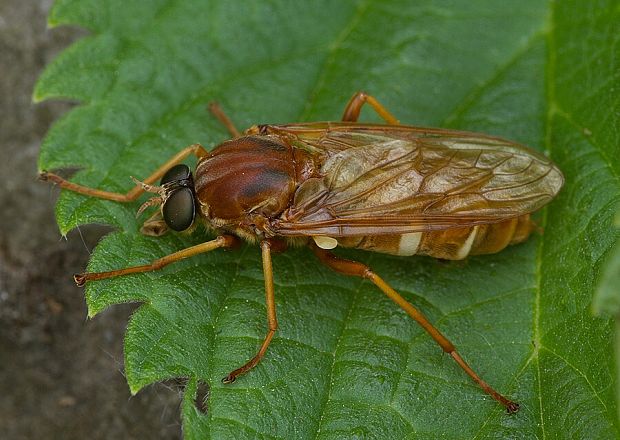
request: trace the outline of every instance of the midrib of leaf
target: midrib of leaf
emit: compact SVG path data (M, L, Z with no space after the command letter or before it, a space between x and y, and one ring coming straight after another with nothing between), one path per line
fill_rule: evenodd
M542 258L544 242L544 237L540 237L536 257L536 280L535 297L533 315L533 349L531 355L526 362L524 367L520 373L525 372L528 365L531 361L535 362L536 367L538 390L538 396L540 419L540 426L542 438L546 438L543 413L544 407L542 400L543 391L542 390L542 382L539 359L538 356L541 346L540 319L540 302L541 288L542 266ZM541 227L545 229L547 222L547 210L545 209L541 223ZM546 144L547 148L549 148L549 144ZM549 129L548 124L546 129Z
M537 379L538 391L537 395L539 406L539 412L540 416L539 421L540 430L543 440L546 438L544 419L543 412L544 412L541 370L539 359L539 354L542 342L541 337L540 321L541 311L542 269L542 263L543 249L545 241L544 234L539 240L536 256L535 270L536 283L533 316L533 350L524 367L521 371L521 374L526 371L528 363L532 361L535 362ZM552 119L551 108L551 104L555 99L555 86L553 79L555 76L555 48L553 34L554 29L553 24L554 17L552 4L548 4L551 12L548 16L549 22L547 26L548 30L546 36L548 57L547 58L546 85L547 89L546 100L547 109L545 123L545 132L544 137L546 154L553 160L551 136ZM547 226L547 209L544 209L541 225L543 229Z

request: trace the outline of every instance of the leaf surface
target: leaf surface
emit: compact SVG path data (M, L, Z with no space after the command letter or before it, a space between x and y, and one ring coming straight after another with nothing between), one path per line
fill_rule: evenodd
M419 327L369 283L331 273L302 248L273 257L280 328L262 364L231 386L222 385L219 379L254 355L267 329L259 249L248 245L237 251L218 251L183 261L156 272L90 283L86 290L90 316L119 302L143 302L131 318L125 339L126 375L132 393L153 382L175 377L189 377L182 408L185 438L600 438L619 437L610 322L591 316L591 300L600 266L618 235L611 224L620 196L620 69L618 62L620 7L614 0L583 2L404 1L233 2L165 0L146 2L111 0L57 0L49 18L52 25L74 24L92 32L58 57L40 76L34 99L69 98L82 103L54 125L41 148L40 169L81 168L71 180L105 190L124 192L132 186L129 176L144 177L184 146L199 142L211 148L227 138L225 130L205 111L208 102L218 100L240 128L254 124L338 119L350 95L359 89L372 93L405 123L482 131L522 142L547 153L565 173L566 185L556 200L537 218L545 233L498 254L449 263L423 258L402 258L352 251L339 253L367 263L434 322L486 381L521 403L522 411L511 417L477 388ZM157 239L140 236L135 213L140 203L123 205L64 192L57 203L57 218L62 233L84 223L106 223L117 228L97 246L87 270L100 271L141 264L209 238L204 233L188 236L171 234ZM209 384L206 414L197 409L193 400L198 383ZM363 111L363 120L378 120L370 111Z

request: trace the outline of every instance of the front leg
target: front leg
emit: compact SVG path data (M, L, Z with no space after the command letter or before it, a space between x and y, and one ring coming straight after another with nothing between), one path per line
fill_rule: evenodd
M135 187L126 193L122 193L110 192L88 187L71 182L53 173L42 171L38 177L44 181L50 181L57 184L62 188L81 194L97 198L121 202L131 202L137 199L145 190L144 184L151 185L161 179L168 169L177 164L192 154L199 158L207 155L209 153L199 144L194 144L187 147L175 155L162 165L142 182L138 182Z

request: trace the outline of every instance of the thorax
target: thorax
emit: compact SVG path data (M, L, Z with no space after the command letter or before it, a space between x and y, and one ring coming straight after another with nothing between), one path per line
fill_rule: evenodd
M245 239L258 238L268 233L269 220L278 216L292 203L295 191L299 184L310 176L314 168L310 156L286 144L276 137L267 135L243 137L222 143L197 164L195 176L195 191L200 213L210 226L235 233Z

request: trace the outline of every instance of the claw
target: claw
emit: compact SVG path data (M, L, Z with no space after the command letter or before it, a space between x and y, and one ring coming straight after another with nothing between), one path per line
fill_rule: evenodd
M230 384L236 381L236 376L234 376L231 374L230 374L225 377L221 379L222 383L226 384Z
M78 287L82 287L85 285L86 279L86 275L84 274L76 274L73 276L74 280L74 281Z
M520 407L520 406L518 403L514 402L509 402L511 403L507 405L506 409L508 414L513 414L519 411Z

